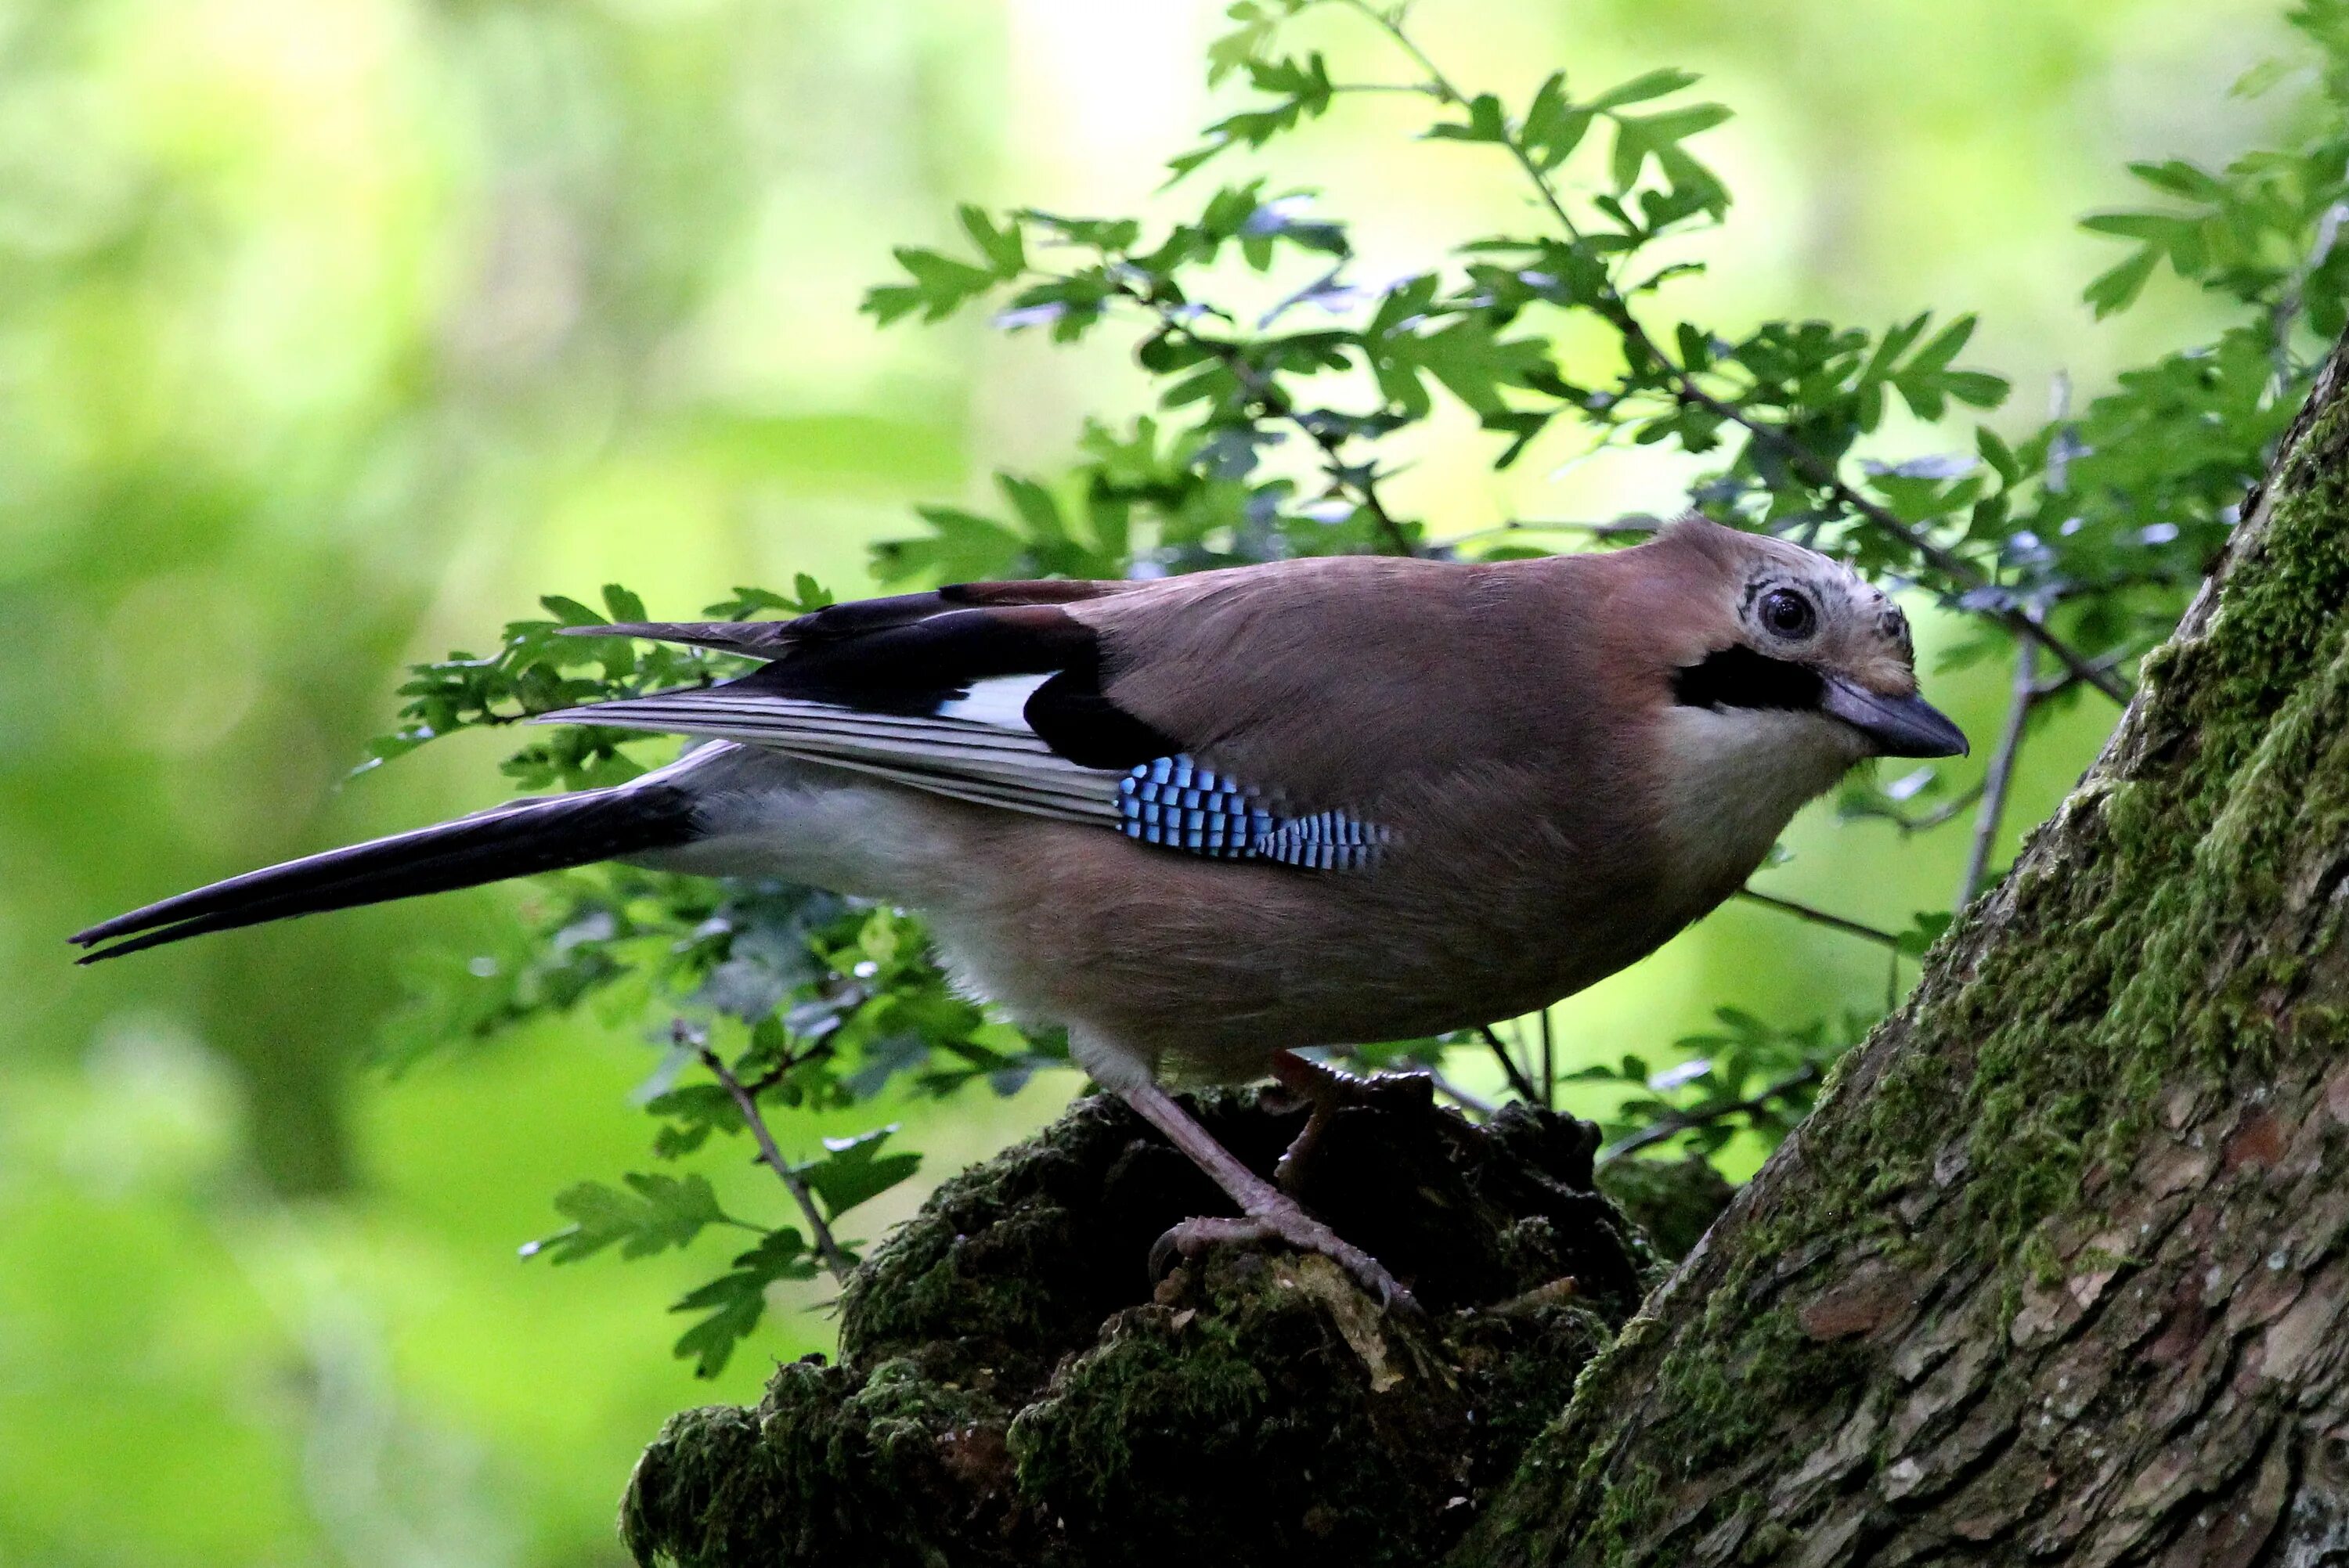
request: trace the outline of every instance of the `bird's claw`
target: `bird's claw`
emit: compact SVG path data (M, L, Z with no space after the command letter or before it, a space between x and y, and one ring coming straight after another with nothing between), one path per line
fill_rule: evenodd
M1417 1320L1426 1315L1413 1295L1377 1260L1299 1209L1242 1217L1198 1217L1181 1222L1162 1234L1153 1245L1149 1260L1152 1278L1163 1277L1176 1259L1194 1260L1215 1245L1278 1241L1300 1252L1320 1254L1340 1264L1360 1287L1387 1310Z

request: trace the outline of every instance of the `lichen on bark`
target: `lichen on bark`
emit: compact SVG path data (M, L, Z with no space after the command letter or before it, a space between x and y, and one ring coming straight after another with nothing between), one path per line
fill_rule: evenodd
M854 1274L842 1300L841 1362L781 1367L758 1407L691 1410L673 1419L640 1461L623 1511L624 1535L640 1560L705 1567L821 1563L1089 1564L1164 1562L1175 1542L1191 1560L1228 1563L1427 1563L1452 1545L1661 1270L1592 1180L1593 1129L1559 1116L1513 1109L1481 1129L1407 1089L1336 1116L1309 1171L1305 1199L1402 1274L1429 1309L1424 1325L1383 1315L1326 1261L1276 1250L1221 1249L1154 1284L1144 1266L1154 1239L1179 1218L1220 1211L1219 1194L1181 1157L1114 1099L1086 1099L1038 1138L949 1181ZM1268 1171L1301 1119L1226 1092L1203 1100L1203 1119L1243 1158Z

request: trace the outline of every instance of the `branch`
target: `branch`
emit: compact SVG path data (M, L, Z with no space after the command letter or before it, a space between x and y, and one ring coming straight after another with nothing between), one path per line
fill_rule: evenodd
M1955 905L1961 911L1971 903L1986 877L1989 859L2000 827L2021 751L2026 720L2039 696L2034 645L2027 641L2016 645L2013 687L2003 728L1987 771L1968 858Z
M1897 954L1901 952L1901 939L1898 934L1818 909L1813 906L1745 887L1739 890L1737 895L1762 906L1850 935L1887 947Z
M1499 1061L1511 1089L1528 1104L1538 1105L1545 1104L1538 1095L1535 1087L1516 1062L1491 1024L1480 1026L1479 1032Z
M1542 1104L1546 1107L1555 1107L1557 1077L1555 1029L1553 1009L1546 1006L1540 1014Z
M2040 681L2033 691L2034 700L2044 700L2059 695L2080 684L2082 677L2067 670L2064 673ZM2114 669L2128 656L2129 650L2125 646L2099 655L2091 661L2092 668Z
M1846 820L1876 819L1891 822L1904 838L1939 827L1961 815L1979 799L1983 791L1983 782L1978 781L1964 788L1946 801L1912 817L1897 810L1871 806L1846 812Z
M1969 590L1989 586L1991 582L1972 565L1846 481L1837 469L1796 438L1706 390L1693 374L1665 353L1634 315L1624 297L1609 283L1592 306L1623 338L1630 366L1643 354L1660 366L1672 384L1673 397L1746 432L1750 439L1771 449L1796 474L1847 511L1858 515ZM2116 702L2127 703L2130 689L2109 671L2096 669L2089 660L2015 606L1979 611L2016 635L2042 645L2071 672ZM1361 0L1347 0L1417 62L1443 101L1464 106L1466 99L1402 27L1398 19ZM1505 127L1503 144L1534 186L1545 206L1574 243L1582 243L1585 236L1514 127Z
M1427 1073L1432 1085L1436 1091L1457 1103L1467 1112L1480 1119L1490 1119L1498 1110L1494 1103L1460 1088L1433 1068L1423 1066L1417 1069Z
M1737 1116L1750 1116L1766 1109L1771 1102L1820 1080L1823 1072L1815 1065L1807 1065L1745 1099L1683 1113L1677 1112L1599 1150L1597 1162L1605 1165L1686 1131Z
M730 1071L718 1053L704 1045L698 1047L699 1059L733 1099L761 1150L760 1161L775 1172L790 1192L809 1225L816 1252L836 1281L844 1283L854 1264L839 1245L819 1209L810 1187L781 1152L750 1089Z

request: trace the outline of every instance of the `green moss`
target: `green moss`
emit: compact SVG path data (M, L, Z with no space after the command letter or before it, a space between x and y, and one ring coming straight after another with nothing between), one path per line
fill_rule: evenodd
M1639 1227L1662 1259L1676 1263L1690 1252L1734 1196L1734 1189L1703 1157L1692 1155L1677 1161L1635 1159L1617 1161L1599 1172L1599 1188Z
M1164 1562L1173 1541L1192 1559L1226 1563L1422 1564L1441 1555L1502 1482L1639 1296L1643 1253L1590 1181L1594 1130L1563 1118L1515 1110L1481 1130L1408 1092L1336 1117L1313 1165L1304 1197L1411 1283L1433 1315L1419 1325L1383 1315L1326 1259L1224 1248L1154 1284L1143 1267L1152 1243L1172 1222L1221 1204L1195 1171L1113 1100L1083 1101L1039 1138L948 1183L860 1270L843 1300L842 1366L783 1367L756 1408L693 1411L672 1421L638 1467L623 1518L637 1557L690 1567L843 1563L1062 1565ZM1268 1171L1299 1123L1228 1093L1204 1100L1201 1116L1243 1158Z

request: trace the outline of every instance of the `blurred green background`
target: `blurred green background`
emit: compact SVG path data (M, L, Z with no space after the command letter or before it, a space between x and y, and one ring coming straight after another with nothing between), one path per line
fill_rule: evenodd
M241 934L88 972L69 965L63 935L118 909L259 863L494 802L497 738L470 736L346 783L409 659L485 644L539 594L627 581L662 614L807 570L846 596L865 591L864 545L904 528L912 501L984 500L993 466L1056 467L1085 412L1131 409L1141 381L1108 346L1071 354L969 326L878 334L854 308L896 242L945 240L955 200L1133 211L1209 110L1198 57L1216 9L1187 0L0 0L0 1564L585 1564L619 1562L610 1513L635 1451L677 1407L754 1395L770 1364L829 1344L819 1287L786 1302L714 1386L669 1357L667 1302L709 1273L704 1257L554 1270L515 1261L564 1184L643 1167L646 1130L627 1100L656 1053L587 1017L437 1058L393 1083L360 1065L413 963L466 952L524 896L510 888ZM1685 64L1742 116L1704 143L1739 201L1685 307L1729 323L1813 311L1874 324L1928 306L1984 313L1971 361L2016 377L2021 424L2060 369L2093 394L2119 363L2193 339L2202 325L2183 292L2099 329L2076 293L2114 254L2072 221L2127 196L2123 160L2177 154L2223 162L2267 113L2226 88L2281 42L2280 0L1426 0L1416 28L1460 80L1521 98L1554 65L1585 80ZM1559 1010L1574 1054L1653 1051L1726 1001L1786 1023L1882 1001L1879 954L1748 906L1732 906L1646 965ZM1354 222L1371 278L1518 214L1506 170L1411 139L1391 105L1350 99L1273 167ZM1570 516L1672 505L1675 475L1637 454L1495 477L1465 438L1430 450L1392 493L1447 536L1519 512ZM1891 925L1950 898L1963 841L1837 827L1820 809L1799 822L1772 889ZM1076 1085L1064 1074L1019 1097L905 1110L931 1181L1050 1116ZM2032 756L2008 838L2045 814L2094 751L2110 710L2083 706ZM1928 680L1979 738L1995 728L2002 672ZM861 1220L868 1235L919 1197L903 1190Z

